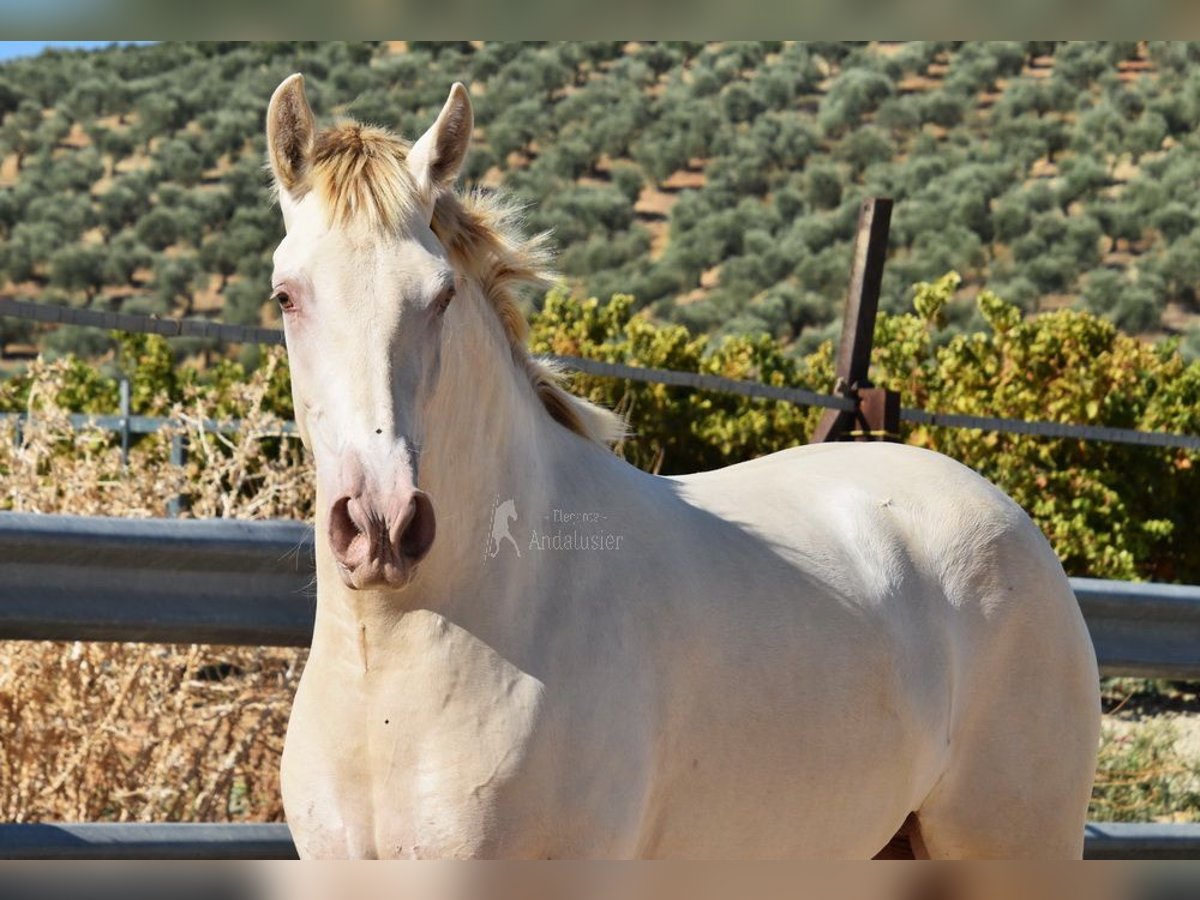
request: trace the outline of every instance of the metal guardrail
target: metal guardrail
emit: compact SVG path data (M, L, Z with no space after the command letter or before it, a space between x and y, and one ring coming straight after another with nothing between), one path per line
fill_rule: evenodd
M50 860L71 859L131 859L143 860L220 859L269 860L298 858L287 824L271 823L0 823L0 859Z
M0 824L0 859L62 860L71 859L296 859L296 851L286 824L266 823L213 824L209 823L60 823L26 824ZM1089 823L1085 829L1085 859L1200 859L1200 824Z
M314 549L311 527L298 522L217 520L148 520L0 513L0 639L89 640L303 646L310 640L315 606L313 596ZM1077 578L1072 581L1105 674L1177 678L1200 677L1200 587L1133 583Z
M305 646L310 642L315 605L313 586L314 559L311 528L300 523L277 521L123 519L4 513L0 515L0 639L71 640Z
M1082 610L1104 674L1173 678L1200 678L1200 587L1193 586L1101 580L1089 578L1072 578L1071 583Z
M1149 860L1200 859L1200 823L1116 823L1092 822L1085 825L1085 859L1108 860L1128 859Z

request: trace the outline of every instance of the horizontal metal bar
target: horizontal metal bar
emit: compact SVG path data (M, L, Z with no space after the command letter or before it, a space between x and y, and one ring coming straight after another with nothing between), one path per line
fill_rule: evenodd
M306 646L311 638L314 610L312 529L302 523L225 520L126 519L0 513L0 638L23 639Z
M297 859L297 853L286 824L268 823L75 823L13 824L0 824L0 859L54 860L65 859L157 859L161 860L238 859Z
M129 431L134 434L152 434L166 427L190 428L195 426L194 422L168 417L152 417L132 414L129 418ZM91 414L75 413L68 416L74 429L92 428L116 432L125 429L124 417L113 414ZM221 421L206 419L199 422L203 431L229 435L241 433L246 428L242 420ZM298 435L295 421L283 420L268 432L259 433L263 436ZM31 418L28 413L0 413L0 421L11 420L26 422Z
M591 375L654 383L789 402L806 406L814 406L852 412L856 406L854 399L844 396L822 394L801 388L787 387L700 373L625 365L569 356L542 356L547 361Z
M1085 826L1085 859L1136 860L1200 859L1200 823L1124 823L1092 822Z
M932 426L1020 434L1037 437L1069 439L1170 448L1177 448L1195 451L1200 450L1200 436L1148 431L1116 427L1018 419L999 417L937 412L905 407L899 412L902 420Z
M284 343L282 330L232 325L193 319L176 319L78 309L0 298L0 315L51 323L80 325L132 332L151 333L169 337L187 335L237 342ZM541 358L566 367L596 375L695 388L849 411L854 409L854 401L848 397L822 394L804 389L783 387L707 374L631 366L567 356L548 355Z
M147 333L170 337L196 337L238 343L283 344L284 339L282 330L250 326L235 325L196 319L181 319L83 309L45 304L0 297L0 315L45 323L99 328L134 333Z
M94 823L72 824L49 823L45 824L0 824L0 859L295 859L296 851L286 824L264 823L213 824L209 823ZM1094 822L1085 827L1085 859L1200 859L1200 824L1114 823Z
M1084 615L1104 674L1175 678L1200 678L1200 587L1191 586L1113 581L1088 578L1072 578L1071 583Z
M99 640L301 646L310 639L314 612L314 552L312 528L298 522L218 520L143 520L0 513L0 639ZM1119 582L1075 577L1071 580L1105 673L1154 677L1200 677L1200 587Z

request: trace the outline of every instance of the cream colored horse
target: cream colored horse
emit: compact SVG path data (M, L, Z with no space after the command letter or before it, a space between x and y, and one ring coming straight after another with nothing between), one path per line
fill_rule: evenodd
M305 857L871 857L903 829L918 852L938 856L1079 857L1099 728L1097 670L1088 634L1061 567L1043 536L1016 505L967 468L937 454L891 444L805 446L711 473L669 479L638 472L604 448L620 431L613 416L565 393L549 370L527 355L512 290L543 275L539 244L518 239L508 213L492 199L452 192L473 128L465 88L456 84L434 126L412 146L384 131L347 122L318 133L298 75L276 89L268 114L269 153L288 234L275 253L274 290L283 310L298 426L317 463L318 602L312 649L289 723L282 773L285 810L299 850ZM522 552L488 553L496 508L512 500L511 531Z

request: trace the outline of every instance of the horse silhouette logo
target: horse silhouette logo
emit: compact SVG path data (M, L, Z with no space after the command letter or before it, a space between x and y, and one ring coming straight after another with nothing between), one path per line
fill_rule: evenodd
M510 530L510 523L516 520L518 516L513 498L502 501L494 505L491 531L487 551L487 558L495 558L499 553L502 541L507 540L512 546L518 558L521 556L519 547Z

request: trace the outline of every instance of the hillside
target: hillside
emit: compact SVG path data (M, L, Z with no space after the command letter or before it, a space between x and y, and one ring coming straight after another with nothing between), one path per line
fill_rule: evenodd
M700 332L765 330L805 351L828 334L841 303L858 200L867 193L897 198L883 307L902 309L912 283L957 268L969 296L984 282L1029 312L1081 302L1136 334L1191 333L1200 274L1200 43L1015 43L433 44L384 42L375 44L163 44L88 52L57 51L0 65L0 293L106 309L215 316L237 322L264 321L270 251L281 234L278 214L266 200L261 123L270 92L287 73L303 70L318 116L348 115L393 126L412 138L431 121L453 80L466 81L475 99L478 129L467 180L512 191L528 202L531 228L552 230L561 249L560 268L577 290L593 294L632 293L657 316ZM0 319L0 346L14 353L34 336L25 323ZM64 331L47 339L51 346L99 350L107 338ZM963 302L948 311L965 322L975 305Z

